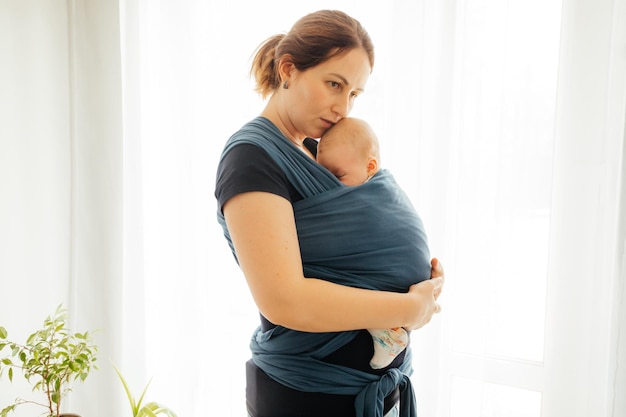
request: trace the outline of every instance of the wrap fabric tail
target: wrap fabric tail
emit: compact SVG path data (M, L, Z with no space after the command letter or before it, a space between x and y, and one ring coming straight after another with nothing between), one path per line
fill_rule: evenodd
M274 379L284 385L297 390L311 392L322 392L330 394L356 395L355 408L357 417L383 417L384 400L396 387L400 387L400 417L416 417L416 402L410 378L412 358L411 349L407 350L405 359L400 368L392 368L381 377L377 375L321 361L320 359L326 356L352 339L357 332L321 333L309 333L295 331L278 326L263 333L259 327L253 336L250 344L254 362Z
M252 143L264 149L284 171L288 179L305 198L293 204L305 276L323 279L343 285L387 291L406 292L411 284L430 277L430 256L421 220L406 196L397 185L389 172L382 170L369 181L357 187L346 187L327 170L293 146L269 120L259 116L247 124L228 140L223 152L223 156L238 143ZM409 376L412 372L410 348L407 348L405 360L400 368L390 370L381 376L325 362L321 360L353 339L358 332L314 333L299 332L279 326L265 332L258 328L251 340L252 360L264 371L275 380L291 388L303 391L350 395L356 395L355 405L357 417L382 417L384 398L399 386L401 390L401 417L416 417L415 399ZM218 220L236 257L222 213L218 209Z

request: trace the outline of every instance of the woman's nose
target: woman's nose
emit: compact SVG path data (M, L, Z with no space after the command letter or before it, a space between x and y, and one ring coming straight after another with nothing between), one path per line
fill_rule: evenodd
M333 106L332 111L338 115L339 119L343 118L347 116L351 109L352 101L351 103L350 97L339 97Z

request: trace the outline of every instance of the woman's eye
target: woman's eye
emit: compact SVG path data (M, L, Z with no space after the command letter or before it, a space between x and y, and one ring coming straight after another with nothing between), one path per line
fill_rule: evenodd
M340 83L335 81L330 81L329 84L332 88L336 89L340 87Z

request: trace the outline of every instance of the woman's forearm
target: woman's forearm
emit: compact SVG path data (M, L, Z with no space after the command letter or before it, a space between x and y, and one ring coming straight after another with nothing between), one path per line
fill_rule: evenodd
M429 301L428 291L432 294L433 290L425 288L420 291L402 293L378 291L349 287L314 278L305 278L291 288L293 295L280 298L282 305L274 305L270 313L274 317L267 317L270 321L295 330L314 332L342 331L369 328L381 328L404 327L408 329L416 329L425 324L430 318L433 301Z

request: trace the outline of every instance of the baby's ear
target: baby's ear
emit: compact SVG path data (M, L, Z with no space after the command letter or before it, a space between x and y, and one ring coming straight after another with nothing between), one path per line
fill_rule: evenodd
M378 161L376 157L370 156L368 159L368 163L367 168L368 176L373 176L378 170Z

